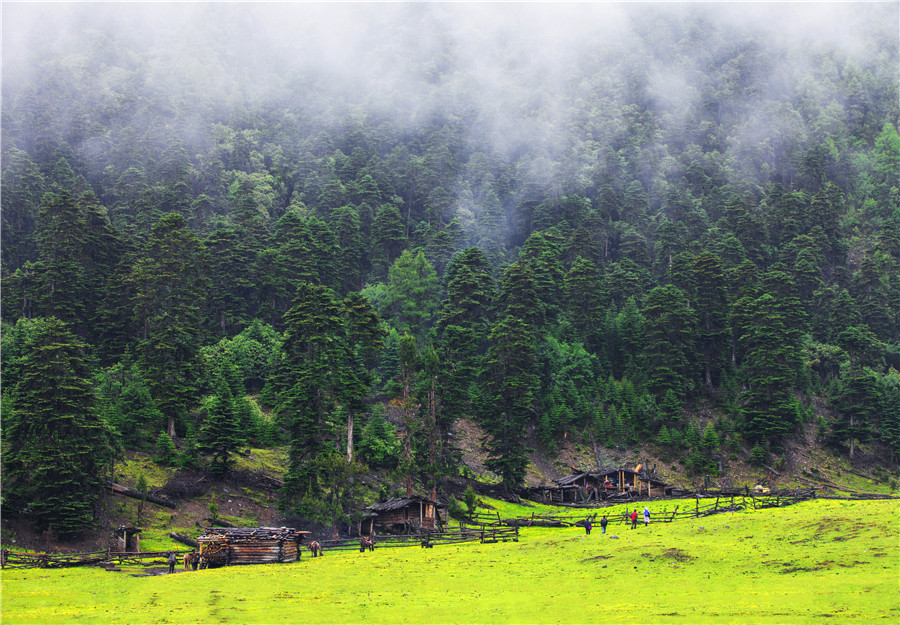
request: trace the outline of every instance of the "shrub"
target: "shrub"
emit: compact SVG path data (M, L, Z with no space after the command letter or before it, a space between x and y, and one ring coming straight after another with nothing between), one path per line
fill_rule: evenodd
M174 466L178 460L178 453L171 437L165 431L161 431L158 436L155 444L156 450L156 463L169 466Z
M752 448L750 455L750 463L754 466L758 467L762 467L766 464L767 454L765 448L758 444Z

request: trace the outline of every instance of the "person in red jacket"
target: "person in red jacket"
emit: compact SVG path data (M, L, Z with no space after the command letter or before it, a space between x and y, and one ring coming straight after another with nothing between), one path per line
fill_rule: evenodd
M636 509L634 509L630 516L631 520L631 530L635 529L637 522L638 517L638 513Z

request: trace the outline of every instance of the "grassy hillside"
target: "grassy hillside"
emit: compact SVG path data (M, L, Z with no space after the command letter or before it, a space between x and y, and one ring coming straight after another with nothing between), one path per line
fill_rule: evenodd
M821 622L868 622L900 618L898 595L898 504L894 501L855 502L819 500L781 509L750 511L631 530L616 524L603 536L596 529L589 537L580 529L525 529L519 543L477 544L433 548L376 549L375 553L333 552L295 564L239 567L143 578L95 569L4 571L2 582L3 623L363 623L409 621L436 623L647 623ZM530 514L531 509L502 504L501 514Z

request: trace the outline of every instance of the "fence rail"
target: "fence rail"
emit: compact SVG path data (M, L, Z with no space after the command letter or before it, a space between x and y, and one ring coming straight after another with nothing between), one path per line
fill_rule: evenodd
M60 568L80 566L98 565L104 563L138 562L147 559L166 559L170 551L144 552L116 552L108 549L101 551L74 553L44 553L16 552L8 550L0 550L0 567L5 568ZM177 555L181 555L189 551L173 551Z
M463 527L456 529L446 529L442 531L430 531L417 534L405 535L392 535L376 536L375 547L380 548L407 547L411 546L432 547L437 545L456 544L467 542L491 543L512 541L517 542L519 538L518 527L512 528L496 526ZM324 551L362 550L360 539L344 539L338 540L318 541Z

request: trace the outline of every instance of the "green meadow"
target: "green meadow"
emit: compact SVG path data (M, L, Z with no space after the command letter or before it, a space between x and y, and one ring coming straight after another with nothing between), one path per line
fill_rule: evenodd
M145 577L93 568L54 570L4 570L2 576L2 623L8 625L19 623L397 623L783 623L898 622L900 611L899 502L817 500L779 509L738 512L632 529L613 523L603 536L597 526L589 537L582 529L523 528L519 543L469 544L422 549L417 547L338 552L292 564L236 567ZM530 514L534 509L502 504L501 516ZM655 517L673 503L650 504ZM574 517L585 513L565 510Z

